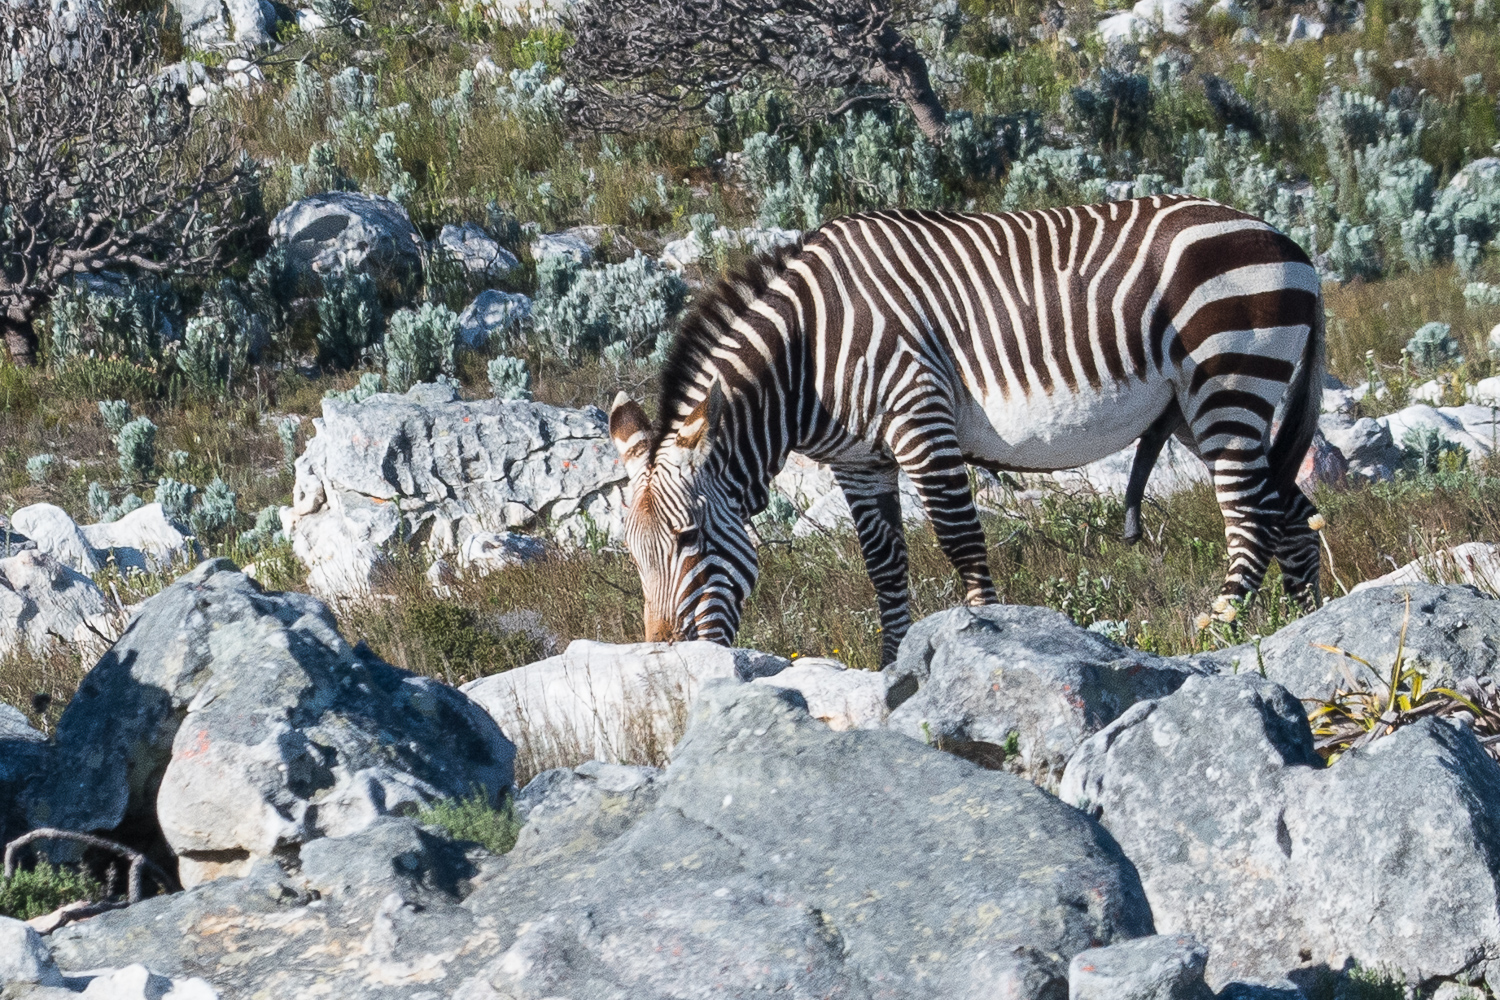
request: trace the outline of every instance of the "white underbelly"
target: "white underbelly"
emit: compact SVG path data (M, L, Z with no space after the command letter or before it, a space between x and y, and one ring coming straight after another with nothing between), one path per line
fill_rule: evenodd
M1005 398L997 394L981 400L974 397L959 415L958 436L966 456L1017 470L1052 470L1074 468L1114 454L1134 441L1165 409L1174 392L1170 383L1163 381L1146 385L1136 384L1094 391L1088 387L1077 393L1061 388L1048 395Z

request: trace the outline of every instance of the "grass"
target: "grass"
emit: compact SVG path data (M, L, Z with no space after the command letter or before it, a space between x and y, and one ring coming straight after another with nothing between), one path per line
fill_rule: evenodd
M509 798L498 808L492 804L490 796L482 790L478 790L469 796L462 798L440 800L421 810L417 817L419 822L440 827L456 840L478 843L493 854L506 854L514 847L521 825Z
M85 874L66 866L54 866L44 861L40 861L30 870L19 870L9 879L0 878L0 915L24 921L50 913L64 905L82 900L99 900L103 889L99 883Z

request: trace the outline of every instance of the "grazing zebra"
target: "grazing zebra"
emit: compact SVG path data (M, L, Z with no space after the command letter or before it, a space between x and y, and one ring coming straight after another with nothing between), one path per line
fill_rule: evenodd
M643 580L647 639L697 638L729 643L758 572L747 520L767 505L771 480L793 450L830 464L849 504L881 613L883 662L890 663L910 623L907 554L897 494L898 469L909 475L972 605L997 600L965 463L993 470L1038 471L1077 467L1141 440L1130 488L1128 534L1139 534L1139 497L1163 443L1174 432L1208 465L1225 522L1230 566L1215 611L1256 590L1274 556L1294 597L1317 602L1319 563L1316 510L1293 481L1314 432L1321 393L1323 326L1319 277L1298 245L1260 220L1213 202L1188 197L1157 197L1098 205L997 215L892 210L841 217L706 294L682 327L663 372L658 426L622 392L611 409L610 429L631 480L625 539Z

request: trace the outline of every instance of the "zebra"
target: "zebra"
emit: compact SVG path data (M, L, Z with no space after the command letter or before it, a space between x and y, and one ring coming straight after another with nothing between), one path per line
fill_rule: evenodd
M625 541L642 579L647 640L700 639L731 643L759 568L748 520L768 505L771 480L794 451L830 465L847 502L879 607L883 664L891 663L910 624L908 558L898 499L898 470L907 473L971 605L997 601L966 467L1025 472L1072 468L1109 455L1140 438L1127 496L1127 534L1137 535L1144 484L1165 440L1174 433L1208 465L1224 521L1230 565L1214 612L1232 618L1235 601L1257 591L1274 557L1290 594L1310 607L1319 601L1321 516L1294 481L1317 424L1325 347L1320 279L1304 250L1269 224L1216 202L1188 196L1159 196L1097 205L997 214L888 209L841 217L723 281L695 304L673 343L662 373L657 423L623 392L612 404L608 426L628 476Z

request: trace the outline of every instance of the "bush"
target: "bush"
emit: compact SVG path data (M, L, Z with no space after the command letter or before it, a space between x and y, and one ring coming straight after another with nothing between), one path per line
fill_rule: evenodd
M189 517L189 524L194 535L201 540L215 539L235 523L237 515L236 507L237 495L222 479L216 477L202 492L198 503Z
M282 419L277 427L277 434L282 446L284 466L289 470L294 469L297 453L297 434L301 422L299 417L289 416Z
M384 391L382 375L372 372L362 374L357 384L348 390L343 391L331 390L325 394L324 399L333 399L353 403L361 403L371 396Z
M205 395L218 395L226 390L234 374L245 362L248 349L248 338L243 331L218 317L198 316L188 321L181 346L176 357L176 363L192 387Z
M173 329L168 314L176 309L177 301L169 286L148 278L135 279L113 276L77 280L74 284L59 289L52 299L46 325L50 341L50 356L55 363L83 354L122 358L140 362L160 358L164 335Z
M522 824L515 814L513 803L508 797L499 808L492 807L489 795L481 789L463 799L442 799L423 809L417 816L420 823L441 827L455 840L475 842L496 855L508 853L515 845Z
M1462 446L1445 438L1436 427L1413 427L1406 432L1401 441L1406 466L1413 471L1423 474L1434 474L1442 472L1457 472L1467 467L1468 453Z
M108 523L117 520L144 505L144 501L135 493L127 493L117 505L113 504L111 495L107 489L97 482L90 482L86 500L89 511L99 523Z
M343 369L354 367L367 350L378 343L382 319L375 278L362 273L346 274L327 274L323 279L323 292L316 305L319 322L317 337L319 363Z
M253 527L240 533L236 541L243 555L255 555L262 549L281 540L281 525L278 506L271 505L261 509L258 513Z
M196 486L169 478L160 478L153 499L161 505L165 517L170 521L185 528L189 523L193 499L198 491Z
M460 328L458 315L445 306L425 303L418 308L400 310L391 316L385 343L386 362L384 374L392 392L404 392L417 383L433 381L439 374L451 376L454 372L454 351Z
M549 341L560 357L573 360L618 344L626 355L636 355L644 349L662 355L686 300L687 285L679 276L638 253L626 262L584 271L573 265L549 263L545 271L539 266L539 278L543 278L533 310L534 328Z
M1447 364L1462 361L1459 343L1452 337L1450 323L1430 322L1418 329L1406 344L1405 350L1419 368L1428 371L1435 370Z
M155 464L155 443L157 427L149 418L139 417L124 425L116 438L119 467L125 478L132 481L145 478Z
M531 398L530 385L530 374L523 359L509 356L500 356L491 360L487 367L488 381L496 398L504 400L527 400Z
M35 484L44 483L57 463L56 456L48 452L30 456L26 463L26 471L31 482Z
M117 435L124 426L131 418L131 408L129 403L122 399L99 401L98 408L103 422L107 430L113 435Z
M1103 160L1080 147L1061 149L1044 147L1014 164L1008 177L1002 201L1002 208L1009 210L1049 207L1062 204L1096 203L1104 199L1105 188Z
M10 879L0 879L0 915L19 920L28 920L50 913L67 904L83 900L99 900L103 891L100 884L85 874L71 868L54 866L44 861L29 870L18 870Z

